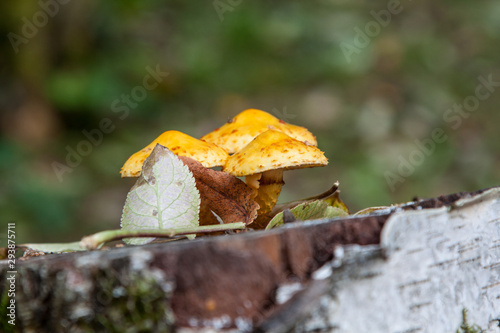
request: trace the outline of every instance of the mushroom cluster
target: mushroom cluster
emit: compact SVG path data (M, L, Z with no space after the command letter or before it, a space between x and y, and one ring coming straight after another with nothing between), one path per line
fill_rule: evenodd
M142 164L157 143L167 147L176 155L190 157L198 161L207 168L221 166L223 171L237 177L245 177L246 184L255 191L255 200L260 206L259 215L270 212L276 204L283 183L283 172L287 170L328 165L328 161L323 152L317 148L316 138L306 128L289 124L275 117L264 111L253 109L249 109L240 113L223 126L204 136L199 140L177 131L169 131L165 132L147 146L130 157L121 169L121 177L137 177L141 174Z

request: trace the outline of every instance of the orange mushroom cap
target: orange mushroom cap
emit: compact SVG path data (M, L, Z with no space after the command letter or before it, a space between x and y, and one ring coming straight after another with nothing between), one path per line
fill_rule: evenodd
M228 156L225 150L211 143L205 142L178 131L172 130L163 133L147 146L129 157L121 169L120 173L122 177L138 177L141 173L144 160L149 156L156 144L162 145L168 148L175 154L179 156L186 156L194 159L198 161L205 167L223 166Z
M295 139L277 130L268 130L258 136L240 151L228 158L222 170L236 176L244 176L251 175L277 169L294 169L327 165L328 161L323 152L314 146L308 145L301 141Z
M224 149L231 154L241 150L256 137L260 134L270 129L278 130L297 140L316 146L317 142L313 134L303 127L289 124L279 119L264 111L253 109L248 109L235 116L232 120L221 127L202 137L201 140L215 144Z

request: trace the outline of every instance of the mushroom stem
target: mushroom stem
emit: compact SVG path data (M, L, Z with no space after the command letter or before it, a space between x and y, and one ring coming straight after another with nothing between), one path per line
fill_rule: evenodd
M257 194L255 201L259 204L260 208L258 212L258 215L264 214L271 211L276 204L283 184L284 184L283 177L283 169L276 169L262 172L259 182L259 186Z
M258 174L249 175L245 177L245 181L248 186L255 190L256 194L260 186L259 181L261 179L262 173L256 173Z

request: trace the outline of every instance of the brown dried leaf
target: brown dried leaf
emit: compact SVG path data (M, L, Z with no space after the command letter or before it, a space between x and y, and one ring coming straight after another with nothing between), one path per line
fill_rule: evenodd
M255 194L252 189L239 179L227 173L203 167L199 162L191 158L179 156L182 162L187 166L194 176L201 199L200 212L200 225L215 224L219 223L211 211L218 215L224 223L243 222L248 225L253 222L256 217L259 206L253 198Z

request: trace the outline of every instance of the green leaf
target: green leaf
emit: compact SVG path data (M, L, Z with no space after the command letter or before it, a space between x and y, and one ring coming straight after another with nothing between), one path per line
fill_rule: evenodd
M122 216L121 223L122 230L136 231L146 229L168 229L199 226L199 216L200 196L195 183L194 177L187 167L167 147L156 145L149 157L145 160L141 175L127 196ZM123 240L130 244L143 244L151 242L154 238L131 238Z
M270 216L273 217L280 212L286 209L290 209L304 203L308 203L319 200L327 202L331 206L336 207L346 212L347 215L349 215L349 209L345 204L340 198L339 183L337 180L330 189L318 195L311 197L282 204L275 206Z
M23 244L19 247L25 247L33 250L38 251L49 253L69 252L72 251L85 251L86 249L80 245L80 241L69 243L41 243Z
M338 207L330 206L329 202L321 200L315 200L317 201L307 202L298 205L291 209L290 210L294 216L298 220L307 220L325 218L331 218L343 216L347 216L349 214L343 209ZM270 221L265 230L268 230L280 226L284 223L283 220L283 212L280 212Z

